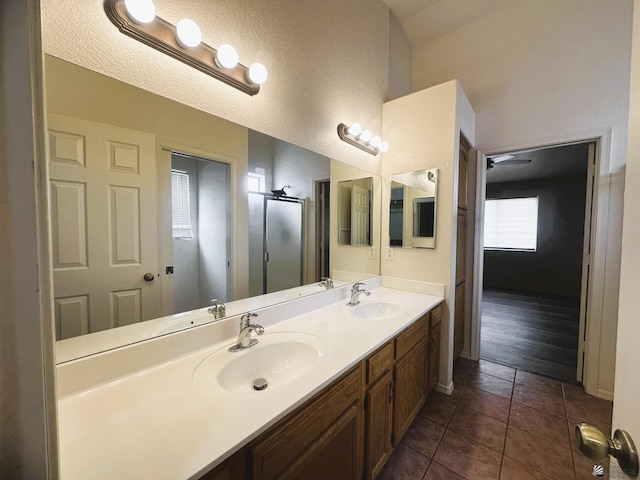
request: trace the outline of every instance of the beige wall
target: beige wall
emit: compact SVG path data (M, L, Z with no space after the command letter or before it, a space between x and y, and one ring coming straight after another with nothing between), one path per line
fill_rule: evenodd
M537 0L533 2L518 2L413 50L412 90L419 90L453 78L459 79L477 114L477 148L486 154L604 136L598 185L601 202L597 214L597 251L593 261L594 271L591 327L588 341L595 358L587 358L588 374L584 382L588 392L610 398L613 390L624 170L626 152L632 0L605 2L599 0ZM601 337L602 343L596 344L597 337Z
M475 115L458 82L454 80L386 103L383 110L384 118L383 134L393 147L383 155L382 166L382 246L381 275L445 285L445 301L441 342L440 384L442 388L449 389L452 381L453 344L453 320L454 280L457 190L457 162L459 154L459 140L461 131L473 146L475 139ZM434 249L393 249L393 260L388 260L385 253L388 246L390 187L390 174L438 167L438 191L436 213L436 237Z
M213 47L229 42L237 47L243 65L259 61L267 66L270 76L258 95L251 97L120 33L105 15L101 1L43 0L44 48L48 53L204 111L369 171L379 172L379 160L339 140L336 132L337 124L358 122L377 132L381 130L381 107L387 93L389 18L388 9L381 1L351 0L347 9L341 0L293 2L289 0L218 0L210 2L155 0L157 15L173 23L185 16L197 20L202 30L204 40Z

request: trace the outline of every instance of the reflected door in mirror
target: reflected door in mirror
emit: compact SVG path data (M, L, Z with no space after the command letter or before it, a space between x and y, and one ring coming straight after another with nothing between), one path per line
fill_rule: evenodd
M49 159L52 244L54 279L54 298L57 340L134 323L159 316L159 289L157 281L144 281L147 273L157 274L157 194L155 160L155 137L149 134L86 120L51 114L49 118Z
M372 189L373 181L371 177L365 178L338 182L338 243L342 245L367 246L371 245L371 207Z

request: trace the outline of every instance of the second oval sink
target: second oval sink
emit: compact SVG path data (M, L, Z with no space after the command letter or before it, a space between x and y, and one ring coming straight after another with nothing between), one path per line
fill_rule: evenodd
M229 392L240 393L256 393L253 387L255 381L259 379L265 379L267 383L266 391L290 382L309 372L321 362L326 351L326 344L319 338L308 334L293 332L278 332L280 333L266 334L258 337L258 344L246 350L234 353L228 352L226 347L214 353L201 362L194 372L194 382L209 389L219 387Z
M367 301L366 300L354 307L353 306L352 312L355 316L366 319L378 319L391 318L397 316L402 312L403 308L401 305L393 302L383 300Z

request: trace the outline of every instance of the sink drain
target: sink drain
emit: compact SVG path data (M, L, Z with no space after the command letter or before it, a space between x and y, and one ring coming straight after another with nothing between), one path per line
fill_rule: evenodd
M267 380L264 378L259 378L255 380L254 379L253 386L254 390L259 391L261 391L267 388L268 384Z

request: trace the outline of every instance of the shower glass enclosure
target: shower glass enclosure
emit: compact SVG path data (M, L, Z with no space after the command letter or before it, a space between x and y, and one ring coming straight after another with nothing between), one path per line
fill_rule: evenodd
M292 197L277 197L269 194L249 192L249 252L250 292L251 296L278 291L302 285L303 266L303 222L304 200Z

